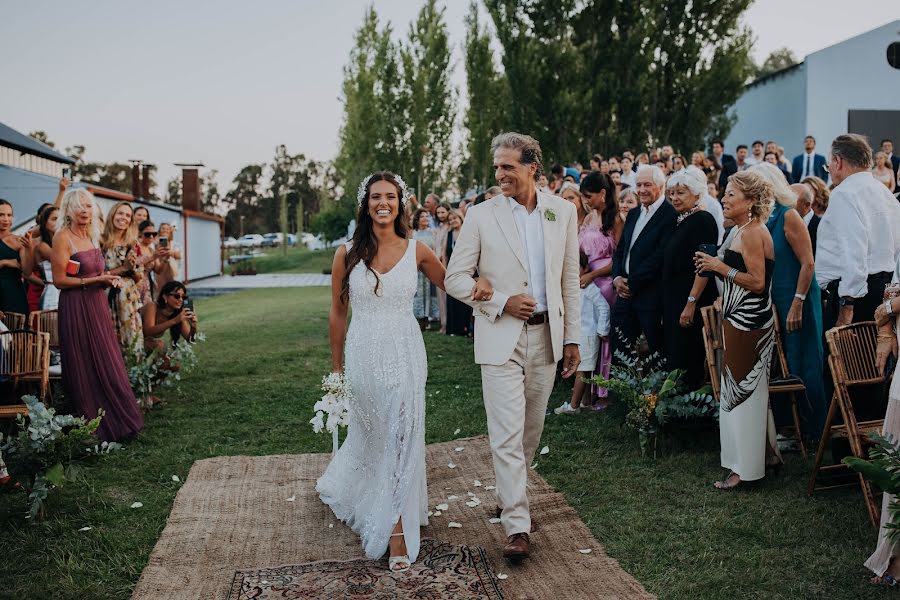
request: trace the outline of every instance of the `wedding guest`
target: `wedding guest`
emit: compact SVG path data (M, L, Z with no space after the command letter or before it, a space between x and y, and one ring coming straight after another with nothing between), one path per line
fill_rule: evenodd
M720 140L713 140L711 145L712 149L712 154L720 169L717 183L720 190L724 189L730 176L738 171L737 164L733 156L724 153L724 143Z
M706 158L702 151L694 151L691 156L691 164L703 170L706 162Z
M612 307L612 330L611 339L614 351L623 342L629 349L643 332L651 351L662 351L662 293L661 274L664 248L676 225L676 211L664 196L665 176L659 168L654 166L642 166L638 168L636 189L641 208L629 212L620 241L616 247L613 263L613 282L617 295L616 303L610 303Z
M430 323L439 320L439 311L435 288L427 277L420 272L417 277L417 287L414 302L414 313L423 331L427 328ZM418 210L413 217L416 228L413 232L413 239L421 242L434 252L436 248L436 233L430 226L430 216L427 210L423 208Z
M132 226L133 210L129 202L119 202L112 207L108 213L100 243L104 256L107 273L119 277L119 285L108 290L109 307L122 354L126 360L142 356L144 345L140 312L141 302L141 292L137 284L143 277L143 268L138 266L136 229Z
M46 207L41 213L38 219L38 243L34 250L34 260L37 265L44 283L39 300L39 310L53 310L58 308L59 290L53 285L51 260L53 239L56 232L59 215L59 209L52 205Z
M12 312L27 315L29 311L23 274L30 274L33 270L33 254L31 250L31 235L30 231L21 236L12 233L13 219L13 207L8 201L0 199L0 312Z
M677 154L672 157L672 168L673 172L681 171L686 165L684 157L679 154Z
M579 348L581 357L581 361L577 369L571 400L563 403L554 410L554 414L576 414L581 408L591 406L590 392L585 380L590 377L597 367L600 353L600 344L608 342L609 328L609 305L596 285L586 285L581 288L581 327ZM582 277L590 272L588 257L585 253L580 252L580 272Z
M551 166L551 192L555 194L558 193L561 186L563 182L564 174L564 168L561 164L557 163Z
M167 346L172 346L182 339L193 342L198 330L198 319L192 308L185 307L185 303L188 299L187 291L183 283L176 281L169 281L161 289L158 299L147 307L144 314L143 329L144 348L147 353L158 351L165 352L167 345L162 338L166 332L170 332L170 342Z
M751 148L751 154L746 160L747 164L751 166L764 162L764 145L762 141L758 140L752 143Z
M889 527L894 517L891 507L895 500L895 495L884 493L882 503L878 538L875 550L863 565L874 573L871 583L877 585L897 586L900 579L900 561L895 560L900 553L900 549ZM897 357L900 333L900 297L897 293L900 288L900 256L892 276L892 288L887 295L887 299L877 308L874 316L878 327L876 357L877 372L890 376L885 370L889 356ZM900 372L895 364L888 400L888 405L881 434L885 438L896 441L900 436Z
M635 173L633 169L633 163L632 159L624 155L621 161L622 174L620 178L622 184L634 187L635 183Z
M110 316L105 288L118 285L119 277L104 272L104 262L101 250L96 244L100 234L94 216L94 196L84 188L68 189L62 201L61 212L63 221L53 243L51 259L54 284L60 289L59 312L59 335L63 368L62 377L66 396L77 409L77 413L93 420L102 408L104 414L96 433L102 441L118 441L135 434L143 427L143 421L128 376Z
M448 218L452 208L448 202L441 202L437 207L435 211L435 216L438 226L435 230L435 242L434 249L437 255L440 256L441 250L445 245L447 232L449 228ZM436 290L440 324L440 333L446 333L446 310L447 296L445 292L438 288Z
M502 195L502 191L500 186L491 186L485 190L484 195L484 201L489 200L496 196Z
M818 440L823 431L828 405L823 378L824 361L821 293L814 271L815 266L810 235L804 219L794 207L798 202L796 194L786 182L777 168L767 163L763 163L750 169L767 179L776 202L773 211L766 224L773 241L775 261L771 285L771 297L777 312L782 334L782 342L790 373L799 376L806 386L806 401L798 403L802 434L809 439ZM785 413L780 421L789 420L790 416ZM801 184L795 184L802 189L808 189Z
M891 139L886 138L881 141L881 151L885 153L887 161L894 172L900 171L900 158L893 153L893 143Z
M639 203L635 192L633 188L627 188L618 193L618 218L622 228L623 227L629 211L638 207Z
M578 225L581 226L590 209L584 200L579 186L572 182L566 180L560 189L560 196L564 199L570 202L575 206L577 213Z
M694 256L701 244L718 245L718 227L711 213L703 209L702 204L706 189L706 178L702 171L693 166L673 173L667 183L671 203L677 213L675 230L668 239L663 252L662 277L662 312L664 355L670 369L681 369L685 371L683 381L693 390L701 387L705 378L705 350L703 342L700 309L712 305L717 295L717 289L708 279L695 272Z
M774 246L768 230L763 224L769 217L773 207L771 186L765 178L753 171L742 171L731 176L725 192L723 203L726 216L737 224L737 232L723 260L700 252L695 255L697 271L711 271L724 279L723 308L723 338L724 355L721 379L720 416L721 466L731 471L726 478L714 484L720 490L732 490L747 482L764 478L767 466L776 467L782 463L777 447L774 421L769 410L768 377L774 343L772 332L774 324L770 296L770 286L774 263Z
M872 169L872 173L874 178L885 185L892 194L895 191L896 183L896 171L892 168L887 156L883 151L879 151L874 154L874 165Z
M897 254L900 249L900 205L883 184L875 180L871 173L872 153L868 143L864 137L856 134L845 134L837 137L832 143L829 170L834 186L828 208L820 223L817 238L816 268L820 286L827 292L825 312L823 316L825 330L850 323L873 320L875 308L882 302L884 289L892 274Z
M168 248L157 247L155 242L158 236L155 225L152 221L146 220L138 224L137 266L143 269L142 276L138 283L138 287L141 294L141 308L152 303L156 289L155 278L158 272L162 270L162 264L169 254Z
M824 216L829 204L831 192L827 184L821 179L817 177L809 177L804 179L800 182L809 186L813 191L814 195L812 205L812 209L816 216L820 217Z
M813 258L815 258L816 243L818 226L821 219L813 210L814 194L814 188L804 183L790 185L792 191L796 194L797 198L796 210L803 220L809 233L813 254Z
M804 153L796 156L793 160L791 168L791 182L798 183L806 177L815 176L826 181L828 175L826 171L826 161L825 157L819 154L815 153L816 141L812 135L807 135L804 140Z
M467 336L471 333L472 307L447 294L447 315L446 334ZM445 240L441 257L442 263L447 267L464 221L464 215L458 211L451 211L448 218L449 228Z
M737 145L736 154L736 160L737 170L739 171L747 169L752 165L746 162L749 155L749 150L747 146L743 144Z
M39 208L36 214L35 221L35 225L30 231L30 242L29 247L33 257L32 264L32 270L30 274L23 274L26 288L26 296L29 312L34 312L40 310L41 298L44 290L45 282L44 276L36 253L38 245L41 243L41 234L39 225L40 217L44 210L53 206L48 203L43 203Z
M144 206L139 206L136 208L134 208L133 221L134 227L138 227L142 223L146 221L150 221L150 214L148 209Z
M625 221L619 217L619 206L613 182L609 176L594 171L585 177L580 187L581 194L587 203L590 210L579 230L579 248L587 256L589 270L580 276L580 287L584 288L590 285L597 287L610 309L615 305L617 298L612 280L613 262L618 244L625 226ZM591 369L608 379L612 360L612 348L608 335L607 339L600 341L596 363ZM607 388L597 387L592 390L597 399L593 404L596 410L606 409L608 393Z
M181 249L174 238L174 225L164 222L159 225L159 246L168 248L169 254L167 259L160 259L159 265L159 269L155 274L155 279L156 289L160 290L170 281L180 280L180 261L182 257ZM161 242L165 238L166 242Z

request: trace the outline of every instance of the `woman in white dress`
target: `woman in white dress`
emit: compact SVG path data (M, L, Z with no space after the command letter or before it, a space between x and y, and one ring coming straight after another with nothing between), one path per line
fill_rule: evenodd
M42 275L45 283L40 300L40 310L53 310L58 308L59 291L53 284L50 260L53 237L56 232L59 213L58 207L52 205L45 207L38 217L39 241L35 251L35 258L39 263Z
M322 500L359 535L367 558L378 559L390 548L390 569L396 572L408 569L419 553L419 528L427 523L427 495L425 471L424 406L427 363L423 339L412 309L419 270L442 290L445 270L431 248L409 237L405 207L409 194L401 179L389 172L376 172L361 184L358 195L357 228L351 241L336 252L332 270L332 305L330 315L330 335L333 372L344 373L353 393L347 437L315 487ZM349 306L353 306L349 331L346 327Z

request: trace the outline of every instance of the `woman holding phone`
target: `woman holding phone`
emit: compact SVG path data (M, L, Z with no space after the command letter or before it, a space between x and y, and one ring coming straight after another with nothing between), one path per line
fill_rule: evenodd
M108 290L109 305L121 349L124 357L137 357L143 354L143 338L140 313L141 294L138 285L143 278L143 268L137 264L136 241L136 232L132 225L133 211L129 202L119 202L111 208L107 216L103 233L101 237L101 245L109 274L120 276L120 287Z
M118 441L135 434L143 427L143 420L131 386L109 312L106 289L120 284L120 278L105 271L103 254L97 243L99 232L94 216L94 196L83 187L67 191L62 200L61 213L62 224L54 239L51 256L52 278L55 286L60 289L59 309L59 330L63 381L66 397L70 399L78 412L89 419L95 418L101 409L105 412L95 435L103 441Z
M143 327L146 352L151 352L158 349L163 350L166 346L162 338L166 331L170 332L172 345L176 343L181 339L193 340L197 332L197 318L189 301L185 286L180 281L170 281L161 288L157 301L147 306L144 314Z
M168 250L168 258L158 260L158 269L155 274L155 288L158 294L167 283L179 279L179 262L182 256L180 249L174 240L174 226L169 223L161 223L159 227L158 246Z

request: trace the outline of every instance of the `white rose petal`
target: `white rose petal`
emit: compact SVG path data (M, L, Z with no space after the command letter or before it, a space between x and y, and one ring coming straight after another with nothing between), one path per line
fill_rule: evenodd
M550 451L549 446L545 446L541 449L540 454L540 455L544 455L549 454Z
M454 431L453 435L457 435L462 431L460 430L462 429L458 428Z
M142 508L143 506L144 505L140 502L135 502L129 507L132 509Z
M482 487L482 484L478 479L474 480L473 485L475 487Z
M467 491L467 495L470 497L475 497L475 494L469 491L468 493Z
M436 510L441 511L446 511L449 509L449 505L446 503L442 503L435 506Z
M433 516L437 517L442 515L442 512L440 511L436 511Z
M294 502L296 498L295 495L293 495L285 500L288 502Z
M77 531L81 532L88 531L92 529L92 527L88 526L81 528Z
M468 506L471 508L473 508L477 507L480 503L481 502L467 501L466 504Z
M464 451L464 447L456 447L454 451L458 453Z
M448 528L462 528L462 524L460 523L451 521L448 525Z
M457 465L451 462L446 466L451 469L455 469Z
M434 515L434 512L433 511L429 511L426 515L430 517Z
M532 469L536 469L538 465L538 463L536 462L532 464L530 468Z
M328 528L329 527L330 528L334 528L334 524L329 524Z
M488 485L490 486L486 486L484 489L489 491L497 489L496 488L496 487L492 485Z
M458 499L458 496L454 495L451 495L447 497L448 501L452 501Z
M497 578L500 580L504 580L508 578L508 576L507 574L499 573L499 571L497 574Z
M501 523L501 519L496 517L489 519L489 523L493 524L497 524Z
M592 551L592 549L588 548L586 549L579 549L579 552L583 554L590 554Z

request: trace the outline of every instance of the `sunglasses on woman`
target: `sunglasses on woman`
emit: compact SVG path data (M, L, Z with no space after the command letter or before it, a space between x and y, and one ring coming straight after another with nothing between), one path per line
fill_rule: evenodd
M171 296L169 297L176 299L180 299L184 300L188 299L189 296L187 294L179 293L173 293L168 295Z
M148 238L153 238L158 236L158 232L143 232L143 237Z

